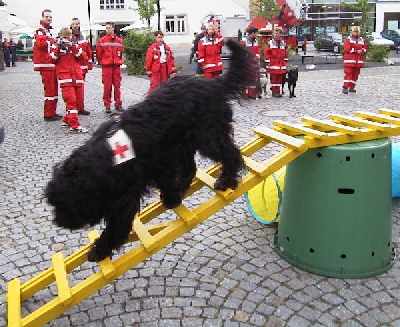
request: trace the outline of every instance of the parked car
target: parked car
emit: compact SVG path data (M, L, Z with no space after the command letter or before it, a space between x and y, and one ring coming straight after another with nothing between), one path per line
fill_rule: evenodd
M400 44L400 31L398 30L386 30L386 29L381 32L381 36L386 39L390 40L394 42L395 47L398 47Z
M381 45L386 46L390 48L394 48L395 47L395 43L393 41L382 37L380 33L374 32L371 35L372 39L370 42L371 45Z
M330 34L321 34L316 37L314 41L314 47L315 47L317 51L323 50L332 51L338 53L340 52L343 45L343 43L342 36L338 33L332 33Z

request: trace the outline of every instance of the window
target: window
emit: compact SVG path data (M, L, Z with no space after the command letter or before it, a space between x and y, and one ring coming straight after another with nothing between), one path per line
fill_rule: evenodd
M126 0L100 0L100 9L104 9L108 10L113 9L124 9L125 1Z
M167 15L165 18L165 32L168 34L183 34L187 32L187 28L186 23L187 16L185 15Z

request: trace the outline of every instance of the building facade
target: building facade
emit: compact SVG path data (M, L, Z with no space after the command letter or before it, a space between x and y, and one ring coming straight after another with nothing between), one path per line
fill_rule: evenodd
M376 0L376 32L380 32L385 29L391 29L395 30L400 29L400 0Z
M201 24L207 16L212 15L220 16L222 20L234 17L245 17L247 20L249 16L249 2L245 0L222 0L218 1L212 0L205 0L198 2L183 0L163 0L161 3L161 29L165 34L165 39L167 43L175 44L180 43L190 43L193 39L193 34L200 30ZM113 21L118 29L131 25L138 27L142 26L144 27L148 24L141 20L138 14L136 1L130 0L91 0L92 23L103 24L108 21ZM151 18L151 28L154 30L158 28L157 15Z

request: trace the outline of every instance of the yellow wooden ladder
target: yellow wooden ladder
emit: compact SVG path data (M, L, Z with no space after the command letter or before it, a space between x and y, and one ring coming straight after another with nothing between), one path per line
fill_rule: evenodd
M273 122L273 129L262 126L255 128L256 137L240 149L248 171L236 189L223 192L213 190L216 177L220 173L221 165L214 165L206 170L199 169L185 197L188 197L205 186L216 194L195 208L188 208L182 204L173 210L175 219L156 224L147 224L166 210L160 202L152 203L136 216L133 222L133 229L129 236L128 243L133 243L133 247L112 260L108 258L99 263L98 271L72 287L69 285L68 274L88 260L87 256L92 244L99 235L97 231L93 231L88 234L90 242L65 259L61 253L55 253L52 258L52 266L43 272L22 284L18 278L8 283L8 327L26 327L41 326L59 316L69 308L78 303L117 278L178 238L248 191L277 170L294 160L309 149L341 144L364 141L400 135L400 111L380 109L378 114L360 111L353 116L332 115L326 120L302 117L301 123L290 123L279 120ZM52 282L56 283L58 295L35 311L23 317L21 307L23 301L31 297L37 292L48 287ZM281 151L267 160L263 161L254 160L251 156L271 142L276 143L283 147Z

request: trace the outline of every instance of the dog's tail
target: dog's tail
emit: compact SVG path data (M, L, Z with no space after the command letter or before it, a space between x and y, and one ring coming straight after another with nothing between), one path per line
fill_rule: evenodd
M228 40L226 44L231 52L231 59L227 73L222 77L224 90L224 95L229 98L236 98L240 96L242 89L246 87L255 81L257 72L257 64L256 57L249 51L245 47L241 46L238 42L232 40Z

